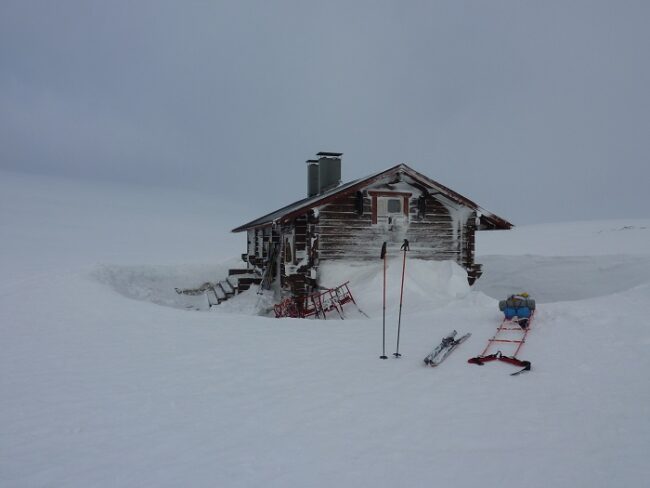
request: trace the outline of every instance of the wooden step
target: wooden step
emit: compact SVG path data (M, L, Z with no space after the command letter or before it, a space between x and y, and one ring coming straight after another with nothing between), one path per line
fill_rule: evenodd
M215 305L217 305L221 303L213 289L208 289L207 291L206 289L206 294L208 301L209 306L211 307Z
M227 281L222 281L217 284L217 288L221 290L223 292L226 297L226 299L231 297L235 295L235 290L230 285Z
M228 274L229 276L238 275L250 274L254 274L254 271L251 269L245 268L247 269L229 269Z
M235 294L237 294L239 290L238 291L239 285L238 280L235 276L230 276L225 279L230 286L235 292Z
M258 285L261 283L262 279L261 277L243 277L238 279L238 286L241 288L242 285Z
M220 303L225 300L227 299L226 293L221 288L220 286L217 286L213 288L213 290Z
M251 288L251 286L258 285L260 284L262 279L259 277L247 277L245 278L240 278L238 281L238 288L239 292L242 292L247 290Z

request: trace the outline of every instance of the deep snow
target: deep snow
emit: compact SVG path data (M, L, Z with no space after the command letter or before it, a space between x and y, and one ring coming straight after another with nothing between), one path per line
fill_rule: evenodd
M350 311L351 320L279 320L251 315L260 297L249 295L211 312L182 311L169 285L190 286L226 269L245 244L242 237L227 234L241 220L216 199L153 189L0 173L0 371L0 486L58 486L224 486L418 486L583 487L646 486L650 471L646 459L650 441L650 332L644 318L650 299L648 220L522 226L512 233L480 234L477 247L486 272L474 291L464 285L454 264L408 262L400 360L381 361L380 271L367 265L323 270L325 281L338 282L350 272L355 296L371 320ZM523 287L541 298L537 321L520 356L533 362L532 373L512 378L507 364L469 365L465 360L481 351L500 320L495 298ZM474 335L438 368L425 368L421 361L435 343L453 328ZM388 353L394 348L400 262L396 255L389 266Z

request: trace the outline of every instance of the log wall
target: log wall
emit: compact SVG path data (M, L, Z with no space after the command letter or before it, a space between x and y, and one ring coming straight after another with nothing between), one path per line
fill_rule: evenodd
M469 219L470 224L456 230L448 209L438 200L430 196L425 197L425 204L423 208L417 197L409 199L409 217L407 223L390 225L385 223L372 224L372 206L370 197L365 197L363 215L358 215L355 195L350 195L325 206L320 209L317 230L319 244L318 257L320 262L339 259L366 260L377 259L383 242L387 241L390 250L398 250L405 238L410 241L410 257L432 260L453 260L466 267L473 265L474 237L474 218Z

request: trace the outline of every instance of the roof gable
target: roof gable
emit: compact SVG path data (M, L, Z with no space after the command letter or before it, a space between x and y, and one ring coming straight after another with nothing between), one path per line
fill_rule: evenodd
M436 195L440 195L452 201L477 211L481 219L481 224L484 228L501 229L509 229L513 227L511 223L483 209L467 198L414 170L405 164L399 164L388 169L347 183L313 197L309 197L295 202L240 226L232 230L232 232L241 232L249 229L268 226L277 223L283 223L310 210L327 204L339 197L353 193L384 178L397 175L401 173L407 175L415 181L422 185Z

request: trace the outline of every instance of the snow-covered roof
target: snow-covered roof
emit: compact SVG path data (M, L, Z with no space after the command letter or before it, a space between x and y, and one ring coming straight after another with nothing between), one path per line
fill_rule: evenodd
M475 210L480 217L482 226L494 229L509 229L513 227L511 223L480 207L476 203L414 170L407 165L402 163L390 168L344 184L320 194L302 199L233 229L232 232L241 232L249 229L268 226L277 223L281 223L304 213L310 210L324 205L339 197L356 191L382 178L400 173L406 174L435 193L443 195L454 202Z

